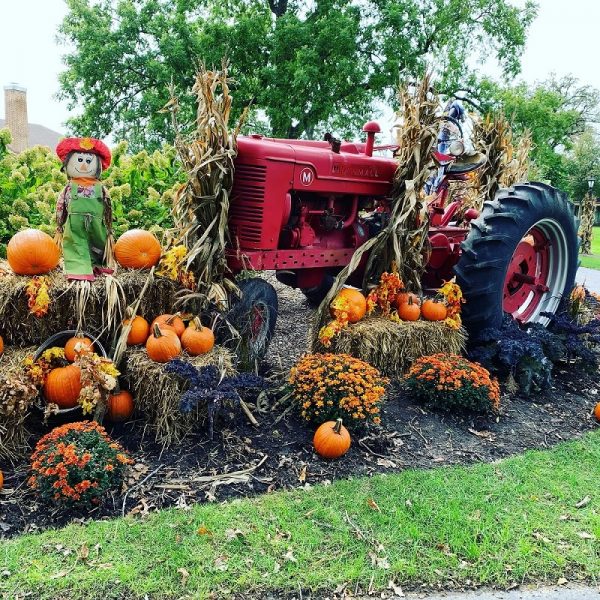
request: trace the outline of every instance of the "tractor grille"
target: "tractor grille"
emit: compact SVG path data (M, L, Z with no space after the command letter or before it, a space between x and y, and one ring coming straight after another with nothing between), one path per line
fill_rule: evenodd
M234 185L232 191L232 200L229 211L230 226L233 234L238 237L242 246L247 242L254 245L260 243L262 230L264 222L264 203L266 176L266 166L258 165L236 164L235 171Z

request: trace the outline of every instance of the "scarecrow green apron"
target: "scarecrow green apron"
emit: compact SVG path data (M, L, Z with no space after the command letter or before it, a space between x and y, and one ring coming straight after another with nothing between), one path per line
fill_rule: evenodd
M78 193L78 187L77 183L71 183L71 196L68 208L68 214L64 229L63 245L64 269L68 279L89 280L94 280L94 267L102 267L105 248L108 235L103 219L104 207L101 184L94 184L92 193L89 197Z

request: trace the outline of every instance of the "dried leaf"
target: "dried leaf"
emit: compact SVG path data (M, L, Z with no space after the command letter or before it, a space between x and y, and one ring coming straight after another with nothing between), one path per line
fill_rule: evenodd
M77 554L80 559L86 561L89 556L89 548L86 543L83 543L79 549Z
M388 589L392 590L395 596L402 598L406 596L403 592L402 588L398 585L392 580L391 579L388 583Z
M564 585L568 583L568 580L566 578L562 577L558 579L557 584L558 585Z
M583 532L578 532L577 535L582 539L594 540L595 538L595 536L594 535L589 533L590 532L581 531Z
M181 574L181 586L185 586L190 574L189 573L185 568L181 567L177 569L177 573Z
M301 483L304 483L306 480L307 467L305 464L301 469L298 479Z
M577 503L576 502L575 507L579 509L584 507L588 505L591 501L591 497L589 496L585 496L584 498Z
M298 562L293 553L292 549L290 548L287 553L283 557L285 561L296 563Z
M236 539L244 538L246 535L244 532L239 529L227 529L225 532L225 536L228 541L230 541Z
M197 534L200 535L206 535L211 536L213 535L212 532L203 525L201 525L197 530Z
M381 512L381 510L377 503L371 498L370 497L367 501L368 506L372 509L378 512Z

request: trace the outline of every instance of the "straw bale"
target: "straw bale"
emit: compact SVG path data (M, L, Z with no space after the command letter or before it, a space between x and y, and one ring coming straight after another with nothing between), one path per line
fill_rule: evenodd
M37 390L24 378L23 361L28 355L33 355L36 347L22 348L7 347L0 358L0 459L4 460L13 459L19 456L27 449L27 441L28 433L25 427L25 421L28 415L33 401L37 396Z
M200 406L189 415L182 414L179 409L181 395L185 388L186 383L176 375L165 372L165 365L150 360L144 348L129 348L124 355L125 374L135 398L136 409L153 430L156 441L166 447L182 439L191 432L196 423L204 421L207 415L205 407ZM195 357L191 357L185 353L180 357L198 367L214 365L223 370L227 376L234 374L233 357L229 350L216 345L209 353Z
M464 349L466 341L466 333L464 329L454 330L442 322L417 321L397 323L382 317L369 317L344 329L332 341L331 347L325 348L318 342L313 343L313 352L324 352L347 353L376 367L385 375L391 377L399 377L410 368L411 364L420 357L442 352L460 354Z
M47 275L51 302L48 313L42 317L37 317L30 313L25 292L30 277L16 275L11 272L7 264L0 261L0 269L6 269L7 274L0 276L0 332L6 344L16 346L39 345L56 332L76 328L78 324L77 307L81 306L82 296L87 295L81 321L83 330L95 332L105 338L110 336L115 325L120 322L124 308L138 298L148 276L148 272L133 270L119 270L113 279L121 291L114 316L110 316L109 295L114 294L114 289L107 288L107 278L99 278L90 284L86 282L69 282L61 270L55 270ZM155 277L142 299L139 314L152 318L171 309L174 304L178 288L174 282L161 277Z

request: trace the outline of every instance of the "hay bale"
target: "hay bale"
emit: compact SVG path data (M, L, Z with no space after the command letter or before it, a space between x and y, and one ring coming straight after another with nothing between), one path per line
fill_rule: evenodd
M385 375L391 377L399 377L410 368L411 364L420 357L442 352L460 354L464 349L467 337L464 329L454 330L442 322L417 321L397 323L383 317L369 317L344 329L332 341L331 348L324 348L318 341L313 344L313 352L327 352L346 353L365 361L376 367Z
M37 389L24 377L23 360L28 356L33 355L36 347L22 348L7 347L0 358L0 460L11 460L16 458L27 450L27 441L28 433L25 427L25 422L33 401L37 396Z
M80 282L68 281L60 268L45 276L48 278L51 303L48 313L42 317L37 317L30 313L27 302L26 288L31 277L15 275L11 272L7 264L0 261L0 272L4 269L8 272L0 276L0 331L6 344L16 346L39 345L56 332L76 328L78 323L77 315L78 293L81 289ZM89 294L82 317L82 328L97 333L105 332L101 336L106 339L111 335L114 324L109 322L109 296L110 292L107 288L107 278L101 277L89 285ZM142 299L139 314L153 318L173 306L178 288L174 282L161 277L155 277ZM115 322L121 322L121 312L139 296L148 276L148 272L132 270L119 270L115 276L115 280L122 290L121 298L118 304Z
M183 415L179 409L181 396L186 384L182 379L175 375L165 372L165 365L150 360L144 348L129 348L124 355L124 373L135 398L136 411L140 413L154 431L155 439L165 447L179 441L189 434L196 423L204 421L207 415L205 407L200 406L189 414ZM228 376L235 373L232 355L229 350L216 345L210 353L192 358L184 353L181 358L198 367L213 365L223 369Z

